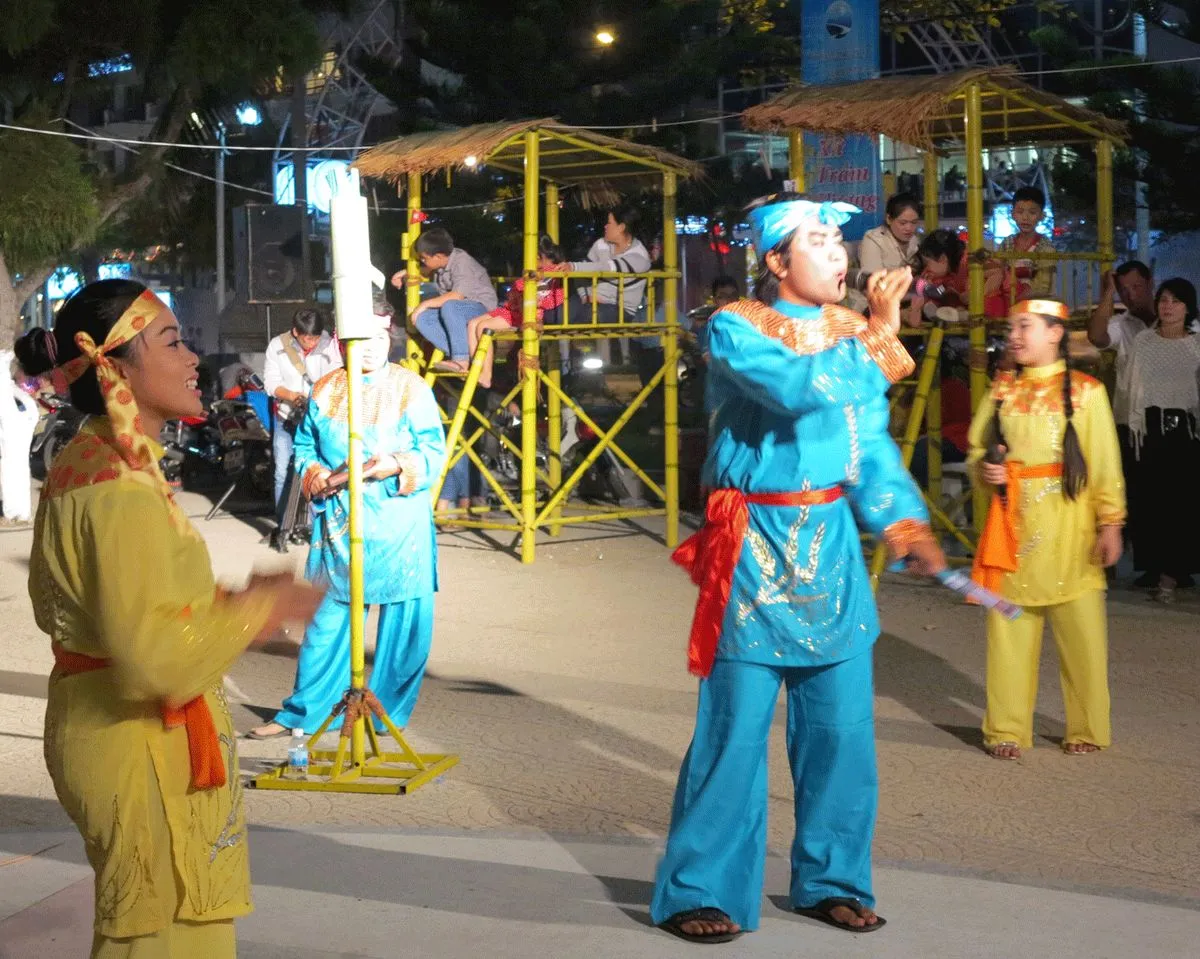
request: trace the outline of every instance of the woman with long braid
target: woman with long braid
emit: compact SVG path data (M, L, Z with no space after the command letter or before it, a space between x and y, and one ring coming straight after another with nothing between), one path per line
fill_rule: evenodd
M1119 560L1126 507L1119 446L1106 391L1098 380L1070 369L1067 363L1067 306L1052 299L1017 302L1010 314L1009 353L1018 369L1001 372L971 422L969 463L974 482L993 494L986 525L976 555L973 578L1024 608L1024 615L1012 622L990 612L987 621L987 708L982 728L986 751L996 759L1017 760L1032 744L1040 648L1045 619L1049 619L1058 649L1066 718L1065 752L1073 756L1093 752L1111 745L1104 569Z

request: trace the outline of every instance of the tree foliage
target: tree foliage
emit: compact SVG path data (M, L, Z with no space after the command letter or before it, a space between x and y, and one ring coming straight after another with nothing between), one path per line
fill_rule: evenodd
M1033 36L1046 57L1047 69L1080 69L1054 76L1064 95L1082 98L1090 108L1127 124L1131 136L1128 147L1117 152L1114 163L1117 218L1131 224L1135 216L1134 182L1144 181L1154 228L1172 231L1200 228L1200 194L1194 188L1196 170L1200 164L1200 76L1190 70L1176 66L1157 67L1132 58L1105 61L1106 70L1095 70L1095 64L1063 30L1048 27ZM1094 201L1095 159L1090 151L1069 150L1055 168L1055 185L1069 206L1088 210Z
M73 109L106 94L105 70L133 68L140 84L142 99L164 105L155 133L158 140L174 142L191 110L207 105L235 103L258 92L279 74L303 71L316 64L321 52L316 17L326 10L344 10L352 0L90 0L85 6L65 0L27 0L7 6L0 24L0 98L20 125L45 125L47 116L70 117ZM120 217L134 200L145 195L161 171L165 148L143 147L127 178L115 182L92 168L82 147L67 140L9 131L0 147L0 204L0 284L9 285L18 263L26 274L16 289L18 306L59 259L89 240L98 228ZM6 308L0 319L0 340L10 335L17 318Z
M99 213L94 182L81 168L78 148L70 140L5 131L0 133L0 246L11 270L25 271L90 238L97 225Z

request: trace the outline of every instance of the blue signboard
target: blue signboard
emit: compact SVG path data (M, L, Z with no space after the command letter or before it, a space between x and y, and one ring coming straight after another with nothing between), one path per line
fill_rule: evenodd
M839 84L877 77L879 73L880 33L878 0L802 0L802 80L817 85ZM828 136L805 134L805 168L807 195L813 200L839 200L852 203L864 211L863 215L854 217L844 228L846 238L859 240L864 232L881 221L880 197L881 187L877 138L866 136Z

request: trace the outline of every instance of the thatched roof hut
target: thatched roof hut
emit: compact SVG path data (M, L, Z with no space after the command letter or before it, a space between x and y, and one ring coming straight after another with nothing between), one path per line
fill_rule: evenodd
M826 134L879 134L921 149L944 152L965 142L965 101L970 85L979 84L982 107L981 123L984 148L1107 140L1121 143L1126 137L1125 125L1023 82L1012 68L990 68L927 76L882 78L840 85L794 87L743 113L743 122L748 129L768 132L795 130Z
M377 146L363 153L353 164L363 175L401 185L410 174L426 174L483 164L520 175L524 168L526 133L537 131L539 138L539 170L541 179L566 187L577 187L586 203L607 203L628 191L661 186L663 173L671 172L682 178L698 178L703 175L700 165L660 149L557 123L553 118L484 124L458 129L411 134Z

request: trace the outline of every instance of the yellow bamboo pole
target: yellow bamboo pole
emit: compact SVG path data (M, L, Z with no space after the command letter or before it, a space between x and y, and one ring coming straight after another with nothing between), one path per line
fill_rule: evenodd
M403 255L406 262L406 303L407 315L411 316L420 301L421 272L415 246L416 239L420 234L421 225L416 214L420 211L422 200L422 182L420 173L411 173L408 177L407 204L408 212L408 224L403 239ZM406 359L411 369L418 371L423 358L420 346L410 332L407 340Z
M347 459L349 475L348 489L349 501L349 595L351 678L351 689L361 690L365 686L364 615L364 549L362 511L363 458L362 453L362 340L350 339L345 342L347 378L347 405L349 436ZM361 769L365 762L364 720L361 716L354 723L351 736L351 759L355 768Z
M938 228L939 220L939 202L940 190L937 154L930 150L923 153L924 171L924 228L927 233Z
M984 289L985 277L984 263L974 255L984 249L984 192L983 147L981 109L981 92L979 83L970 83L966 89L965 111L968 249L971 256L969 268L969 305L970 391L972 411L977 409L987 390L986 322L984 317L985 299ZM976 528L981 531L987 508L987 498L981 490L976 490L974 504L974 517Z
M679 493L678 458L679 454L678 408L678 279L672 274L664 282L664 329L663 342L665 359L664 394L664 476L666 515L666 543L669 549L678 545ZM677 178L675 173L666 173L663 177L663 265L666 272L673 274L678 267L678 242L676 230L677 196Z
M546 187L544 231L555 243L559 243L560 235L559 212L559 186L554 183L547 183Z
M1113 215L1113 172L1112 168L1113 154L1112 142L1103 138L1096 143L1097 167L1097 216L1098 250L1101 256L1101 272L1111 269L1113 262ZM1092 272L1089 268L1089 280Z
M521 557L524 564L532 563L535 557L537 497L536 432L536 415L538 385L539 337L536 325L537 313L537 282L539 223L539 131L535 129L525 134L523 275L525 279L523 302L522 361L522 433L521 506L523 531Z
M806 193L806 188L803 131L793 130L788 133L789 145L789 177L795 184L794 188L796 193Z

